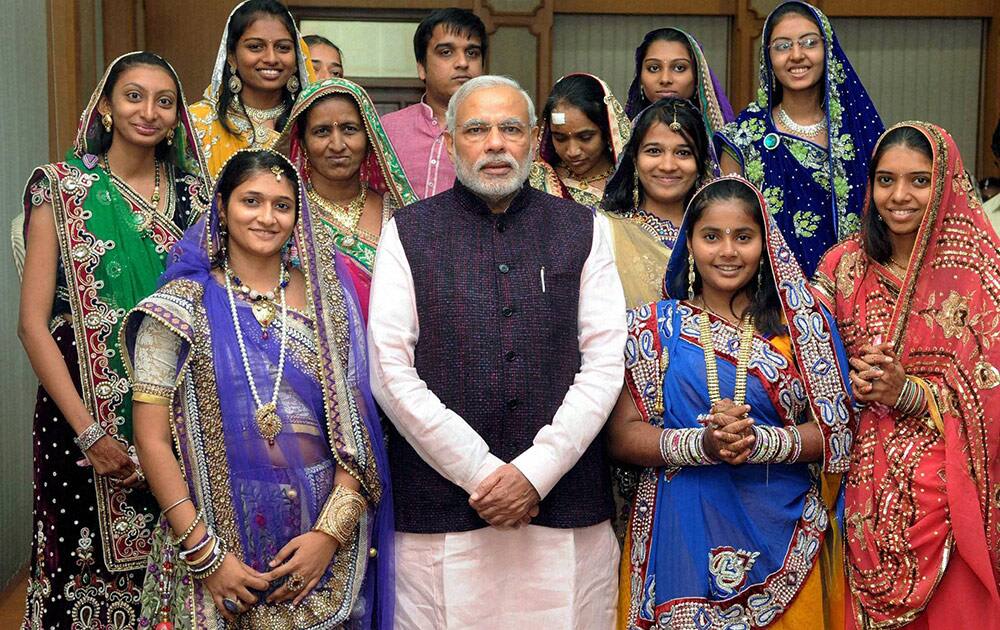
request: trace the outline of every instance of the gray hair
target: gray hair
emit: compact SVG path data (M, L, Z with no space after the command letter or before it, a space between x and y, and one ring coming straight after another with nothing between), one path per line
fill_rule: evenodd
M536 125L536 115L534 105L530 96L518 83L509 77L497 75L483 75L472 79L463 84L450 99L446 112L446 127L449 132L454 135L457 124L456 118L457 110L464 100L477 90L499 87L509 87L520 93L526 103L529 117L528 124L529 129Z

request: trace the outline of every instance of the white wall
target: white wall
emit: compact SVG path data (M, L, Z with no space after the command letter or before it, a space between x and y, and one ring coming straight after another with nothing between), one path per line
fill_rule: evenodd
M6 585L15 572L26 563L29 555L32 486L31 469L32 453L31 430L37 382L16 335L19 283L12 260L9 233L10 220L21 210L21 196L25 181L34 166L47 161L48 141L47 39L45 3L34 0L5 0L5 12L11 19L0 21L0 58L7 60L0 69L0 148L0 198L4 211L0 213L0 329L0 357L4 357L0 377L2 384L0 422L0 586Z

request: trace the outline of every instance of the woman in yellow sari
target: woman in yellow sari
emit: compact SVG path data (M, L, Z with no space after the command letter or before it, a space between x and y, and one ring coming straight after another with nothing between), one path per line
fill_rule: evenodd
M248 148L271 148L277 140L299 91L312 81L311 66L307 61L306 48L287 8L276 0L247 0L236 7L229 16L216 59L210 84L205 91L203 100L194 103L190 109L198 138L205 156L210 178L215 179L228 158L238 150Z

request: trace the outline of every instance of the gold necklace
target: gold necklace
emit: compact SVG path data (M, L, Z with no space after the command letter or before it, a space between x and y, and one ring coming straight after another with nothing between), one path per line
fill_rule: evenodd
M279 118L285 112L285 104L281 103L274 107L266 109L258 109L242 103L248 117L253 121L257 123L262 123Z
M576 177L568 168L564 167L571 178L572 177L576 182L574 186L581 190L586 190L592 183L608 177L613 173L614 168L613 164L599 174L588 177Z
M355 245L358 239L358 228L361 217L364 211L367 195L367 185L362 181L359 194L345 206L324 198L309 184L307 191L307 197L312 204L325 212L328 217L345 228L347 232L341 242L342 246L349 249Z
M707 381L711 405L713 405L721 400L717 361L715 354L714 342L711 331L709 315L706 310L698 315L700 331L699 338L704 354ZM734 404L741 405L745 403L748 365L752 349L754 326L754 318L748 314L743 316L740 337L740 341L736 371L736 379L733 398Z

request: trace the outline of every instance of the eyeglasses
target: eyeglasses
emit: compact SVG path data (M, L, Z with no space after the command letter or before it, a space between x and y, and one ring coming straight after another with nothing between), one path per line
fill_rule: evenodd
M777 53L786 53L790 52L796 43L802 50L810 50L814 49L822 44L822 39L817 36L805 36L795 41L783 38L774 40L768 48Z
M493 124L482 122L470 122L461 128L460 132L465 139L475 142L481 142L487 139L490 135L495 126L498 129L502 137L509 141L522 141L528 134L526 126L520 123L510 122L502 122L497 124Z

